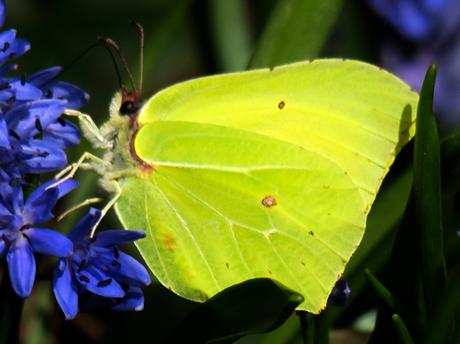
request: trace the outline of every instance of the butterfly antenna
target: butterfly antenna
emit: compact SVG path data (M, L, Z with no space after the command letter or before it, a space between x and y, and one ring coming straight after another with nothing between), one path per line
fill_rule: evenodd
M144 30L141 24L136 21L132 20L131 25L137 29L139 36L140 59L140 74L139 89L140 93L142 93L143 85L144 63Z
M78 55L72 61L66 65L58 75L61 76L66 72L84 57L84 56L95 48L99 47L103 47L109 54L111 58L117 77L120 88L122 87L122 81L119 67L114 55L112 51L104 44L98 41L85 49Z
M129 78L132 88L135 93L139 93L135 85L134 79L130 69L129 68L128 64L122 52L120 47L117 45L115 41L110 38L106 37L99 37L98 39L104 44L109 47L112 47L117 53Z

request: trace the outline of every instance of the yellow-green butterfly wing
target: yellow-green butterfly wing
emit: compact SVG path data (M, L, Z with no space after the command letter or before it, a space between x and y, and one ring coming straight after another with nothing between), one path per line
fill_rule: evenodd
M148 237L137 246L155 275L163 284L178 294L189 299L202 301L232 285L254 277L269 277L302 294L305 298L299 309L317 313L325 307L330 292L362 238L368 213L383 179L399 150L414 134L413 122L418 95L393 75L362 62L335 60L316 60L267 69L202 78L178 84L159 92L146 103L138 117L140 128L133 144L137 155L154 168L122 181L123 195L116 205L117 214L126 228L145 229Z

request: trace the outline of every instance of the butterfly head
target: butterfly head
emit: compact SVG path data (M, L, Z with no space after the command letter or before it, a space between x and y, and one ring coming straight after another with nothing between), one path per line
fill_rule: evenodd
M120 106L118 111L121 116L135 117L139 111L141 103L140 98L140 94L137 90L133 91L129 91L122 87L121 94L121 101Z

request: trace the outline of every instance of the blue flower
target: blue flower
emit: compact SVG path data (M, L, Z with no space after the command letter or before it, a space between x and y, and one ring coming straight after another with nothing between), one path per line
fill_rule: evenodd
M79 143L80 137L78 128L71 122L62 117L66 108L76 109L86 104L89 98L88 94L72 84L56 80L63 70L58 67L49 68L34 74L29 77L13 78L7 77L6 73L18 67L14 64L9 64L13 59L22 55L30 49L29 42L16 38L16 30L7 30L0 33L0 182L15 180L22 181L26 174L39 174L61 169L68 163L64 150ZM0 1L0 26L4 23L6 12L5 1Z
M389 35L382 46L381 61L382 66L400 77L416 90L420 91L425 73L430 64L435 63L439 66L434 99L436 112L441 126L448 129L451 125L458 125L460 121L460 31L460 1L454 0L369 0L375 10L393 25L403 38L411 40L414 46L412 53L408 55L404 46L393 37Z
M342 278L340 278L336 283L330 295L329 296L327 303L328 305L337 306L345 306L346 303L351 292L347 282Z
M62 81L56 79L62 72L62 67L52 67L36 73L27 78L27 82L35 87L39 88L43 94L42 98L64 101L65 108L72 109L78 109L87 104L90 95L78 87L72 84ZM50 142L64 149L78 144L80 140L80 136L78 128L71 122L61 117L43 127L43 140Z
M66 166L67 162L66 154L62 148L53 141L49 141L40 137L45 127L54 122L59 118L64 110L64 102L56 100L38 100L33 102L23 104L5 112L0 119L0 151L3 157L0 160L0 167L4 172L6 180L15 179L21 179L26 174L37 174L44 173L60 169Z
M460 2L457 0L369 0L370 3L378 13L384 17L401 35L408 39L416 41L443 41L451 36L459 28L460 12Z
M51 211L59 199L76 187L77 182L73 180L68 180L58 185L53 187L54 180L44 184L34 190L24 203L22 188L18 186L13 186L8 183L0 183L0 258L6 255L8 266L9 274L13 288L17 295L24 298L30 295L34 283L36 269L34 252L61 257L66 257L71 253L72 243L68 238L50 229L36 227L48 221L54 217Z
M89 212L82 218L69 235L69 239L73 241L73 253L68 257L60 260L54 272L53 288L56 299L67 319L73 319L78 312L79 293L95 294L97 302L102 302L101 298L106 298L115 310L139 310L143 308L144 298L141 288L150 284L150 277L145 267L136 260L118 249L118 245L129 243L146 236L144 232L138 231L115 230L103 231L90 238L91 231L101 217L101 212L93 207Z

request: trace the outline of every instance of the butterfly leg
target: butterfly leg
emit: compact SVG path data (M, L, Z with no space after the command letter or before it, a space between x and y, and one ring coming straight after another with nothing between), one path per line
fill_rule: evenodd
M120 197L122 193L122 190L120 184L115 180L111 180L110 182L113 188L113 191L114 195L104 207L101 211L101 215L100 219L96 222L91 231L90 236L91 237L93 237L99 224L107 213L113 207Z
M97 197L93 198L90 198L85 200L74 206L73 206L62 213L56 218L58 222L74 211L86 206L101 202L102 200L101 198Z
M106 140L101 132L99 127L95 124L91 116L80 112L75 110L66 109L64 113L69 116L73 117L77 117L79 121L80 127L84 136L97 148L103 148L108 146L107 140Z
M92 170L100 174L101 168L108 167L111 165L104 160L93 154L88 152L84 152L80 157L77 162L71 164L66 167L57 174L55 175L54 179L59 180L60 183L71 178L76 174L79 169ZM89 161L90 163L86 162Z
M80 169L92 170L101 175L105 175L102 170L111 165L107 163L107 162L96 156L88 152L84 152L76 163L71 164L58 173L55 177L56 182L49 186L48 188L52 188L73 177L77 172ZM121 188L119 184L116 180L112 179L105 182L105 187L109 192L114 193L114 197L110 200L102 210L101 219L97 222L92 231L94 231L100 221L117 201L121 194ZM94 198L89 198L70 208L61 214L57 219L59 221L72 212L85 206L101 202L101 198L96 197ZM90 160L90 163L85 162Z

